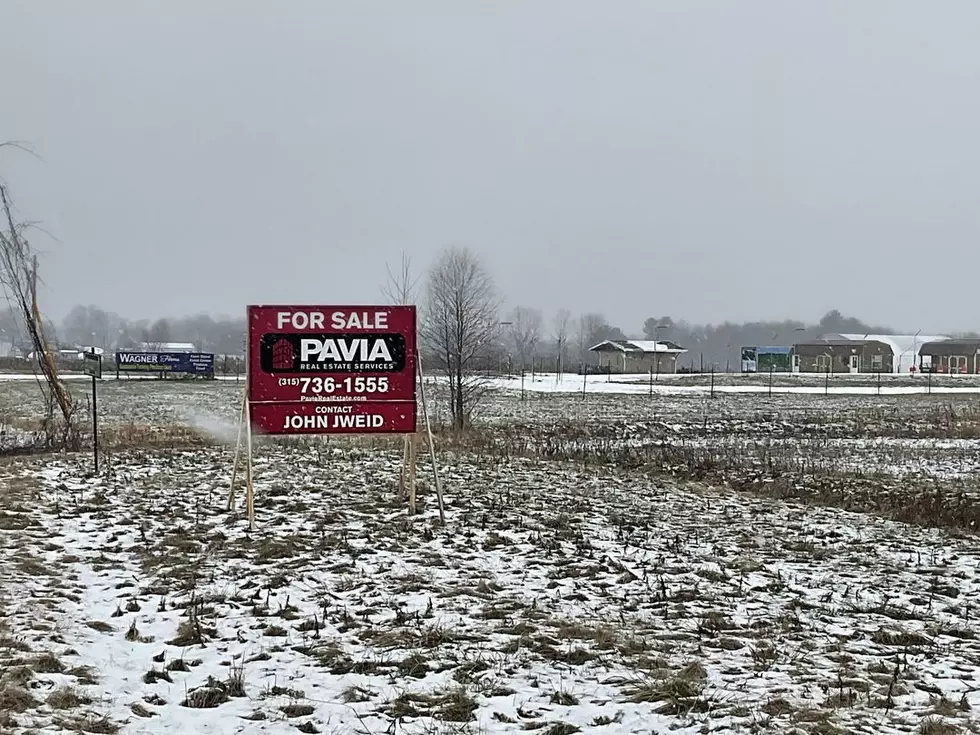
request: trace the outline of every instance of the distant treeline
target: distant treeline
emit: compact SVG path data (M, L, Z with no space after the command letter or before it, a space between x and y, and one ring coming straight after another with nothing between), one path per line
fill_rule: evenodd
M667 316L649 317L636 325L610 325L601 313L589 313L575 316L563 308L550 317L534 309L518 307L500 316L511 326L501 328L499 344L489 351L487 359L517 370L521 364L543 366L554 364L560 350L567 370L589 360L588 347L607 339L655 339L672 341L689 350L680 361L680 367L699 369L703 363L706 368L738 370L741 346L788 345L828 333L896 333L892 327L868 324L857 318L844 316L837 310L830 311L815 325L796 320L764 321L742 323L698 324ZM237 356L243 354L245 319L215 318L205 314L190 317L150 320L130 320L97 307L80 305L73 308L60 325L46 323L46 333L51 345L60 347L97 346L108 352L135 347L141 343L192 342L199 351L219 354L216 367L221 372L234 372L233 362L225 368L221 356ZM0 333L18 349L24 345L17 319L9 312L0 312Z
M45 333L49 343L55 347L71 348L82 346L102 347L106 352L137 347L141 343L192 342L199 351L223 355L242 355L244 339L244 319L224 319L203 315L175 319L141 320L130 320L95 306L75 306L59 326L47 321L45 325ZM26 342L23 338L23 328L15 315L8 311L0 314L0 333L10 335L6 340L22 353Z

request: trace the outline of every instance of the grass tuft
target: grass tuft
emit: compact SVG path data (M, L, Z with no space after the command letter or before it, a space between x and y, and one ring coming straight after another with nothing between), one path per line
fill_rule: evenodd
M60 674L65 672L67 668L55 654L51 652L47 652L34 659L31 665L34 671L38 673L55 674Z
M180 704L184 707L194 709L201 709L216 708L222 704L231 701L224 687L209 686L205 686L189 692L187 696Z
M313 705L305 704L289 704L280 707L280 711L288 718L302 717L312 715L316 709Z
M11 684L5 684L0 687L0 712L6 712L21 713L39 706L40 702L32 695L30 691L23 687Z
M54 709L66 710L74 709L82 705L91 703L92 699L73 687L65 686L56 689L47 696L46 703Z

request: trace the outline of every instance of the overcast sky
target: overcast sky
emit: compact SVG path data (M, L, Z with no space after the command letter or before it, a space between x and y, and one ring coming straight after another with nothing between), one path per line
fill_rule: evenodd
M482 256L509 304L599 312L630 333L652 314L712 322L790 316L814 321L830 308L910 330L980 329L980 4L976 0L848 2L591 0L399 1L261 0L5 0L0 7L0 139L29 141L43 161L4 149L0 169L25 218L40 221L53 238L35 235L44 253L44 310L57 319L76 302L97 303L130 317L178 315L202 311L240 315L248 302L377 302L385 265L407 250L422 267L448 244L468 246Z

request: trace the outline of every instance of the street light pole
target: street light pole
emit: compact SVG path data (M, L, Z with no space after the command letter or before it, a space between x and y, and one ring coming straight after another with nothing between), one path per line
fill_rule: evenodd
M915 332L913 336L912 353L912 367L917 369L917 363L919 368L921 367L921 361L919 360L917 346L917 338L921 332L921 328ZM916 371L917 370L913 370L913 376Z
M659 337L659 330L666 328L666 325L660 324L654 326L654 356L656 380L659 381L660 363L660 352L659 348L660 344Z

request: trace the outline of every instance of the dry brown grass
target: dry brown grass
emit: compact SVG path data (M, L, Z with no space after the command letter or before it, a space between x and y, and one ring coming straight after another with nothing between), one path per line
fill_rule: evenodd
M305 704L290 704L280 707L280 711L288 718L302 717L311 715L315 712L315 708L313 705Z
M459 686L442 694L435 702L435 716L439 719L449 722L468 722L473 719L473 714L478 708L477 702L464 687Z
M108 452L136 449L183 449L210 446L214 443L213 439L203 432L191 427L174 424L166 426L158 426L130 423L119 425L106 425L100 428L100 446Z
M83 733L90 733L93 735L113 735L121 729L121 725L109 719L108 716L89 715L75 718L56 720L56 723L65 730Z
M194 690L188 693L187 697L181 702L181 706L194 709L215 708L231 699L224 688L217 686L206 686Z
M59 674L63 673L67 670L67 666L63 663L57 655L52 652L46 652L34 658L30 665L36 673Z
M955 735L963 730L953 723L947 722L940 717L932 716L926 718L920 723L918 731L922 735Z
M21 686L11 683L0 684L0 712L6 712L21 713L39 706L40 702L33 696L29 690Z
M938 483L932 477L901 477L840 471L838 449L829 443L822 450L827 456L819 461L811 457L812 445L802 456L796 443L767 444L764 424L742 442L693 444L653 441L630 423L617 424L582 427L569 424L546 425L494 426L440 437L450 451L491 458L519 458L580 463L705 482L778 499L789 499L873 514L917 525L971 530L980 527L980 497L953 482ZM841 435L865 439L877 436L893 438L911 436L918 438L980 438L980 410L960 406L957 420L949 423L939 415L925 415L918 424L904 416L897 421L888 416L856 414ZM806 418L789 428L790 436L807 437L811 429ZM622 441L629 438L650 443L638 448ZM923 429L934 424L945 427L935 431ZM905 449L905 461L911 457L911 450ZM785 429L778 435L785 438Z
M20 638L15 638L7 636L0 636L0 650L23 652L29 652L31 649L29 644L24 640Z
M64 686L56 689L47 696L46 703L53 708L63 710L74 709L80 706L91 703L92 699L74 687Z
M150 718L156 716L156 713L146 707L141 703L132 703L130 707L131 710L136 716L144 718Z
M650 677L629 683L624 692L630 702L637 703L650 703L658 705L656 709L657 713L677 715L703 710L708 703L702 697L707 673L699 662L692 662L667 676L656 678Z

